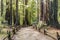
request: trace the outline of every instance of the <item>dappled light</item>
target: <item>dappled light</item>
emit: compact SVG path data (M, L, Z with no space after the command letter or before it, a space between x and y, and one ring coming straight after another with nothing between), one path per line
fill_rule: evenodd
M60 40L60 0L0 0L0 40Z

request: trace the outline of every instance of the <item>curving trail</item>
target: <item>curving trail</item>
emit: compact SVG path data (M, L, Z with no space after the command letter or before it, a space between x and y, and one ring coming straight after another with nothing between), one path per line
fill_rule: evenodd
M29 27L25 27L27 28L22 28L18 31L16 35L13 35L15 36L11 39L16 40L53 40L53 39L37 31Z

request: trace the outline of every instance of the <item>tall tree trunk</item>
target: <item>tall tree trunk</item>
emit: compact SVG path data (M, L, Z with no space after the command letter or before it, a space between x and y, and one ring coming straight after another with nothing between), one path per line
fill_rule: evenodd
M37 23L41 20L39 19L40 17L39 18L40 14L40 0L37 0L37 5L36 3L37 7Z
M28 25L29 24L28 21L28 11L29 10L25 9L25 16L24 25ZM25 5L27 5L28 0L25 0Z
M2 22L1 18L3 13L3 0L0 0L0 11L1 9L0 14L0 26Z
M49 3L50 7L49 5L49 11L50 9L49 14L49 21L50 25L55 26L57 26L58 22L57 18L57 14L58 4L58 0L52 0L54 1L51 0Z
M18 0L16 0L16 25L19 25L18 13Z
M43 0L41 0L41 18L39 19L43 20Z
M1 17L3 13L3 0L1 0Z
M45 21L46 19L46 24L49 25L49 0L46 0L46 12L45 17L46 15Z
M53 20L52 22L53 18L52 20L53 8L53 6L52 8L53 4L51 0L50 0L49 5L49 24L52 25Z
M7 23L10 24L10 13L9 6L9 2L10 1L6 0L6 4L7 8L6 9L5 20L9 22Z
M53 18L54 22L54 25L57 26L58 22L57 17L58 5L58 0L54 0L53 3L54 7L53 5L53 10L54 8L53 12L54 16L53 14L54 20Z
M12 0L10 0L10 25L12 25Z
M48 19L48 18L47 15L48 17L47 11L48 3L47 5L48 1L46 0L41 0L41 19L45 24Z

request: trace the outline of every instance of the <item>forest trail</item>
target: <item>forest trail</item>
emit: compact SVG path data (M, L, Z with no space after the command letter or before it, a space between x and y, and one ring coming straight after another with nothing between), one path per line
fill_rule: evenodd
M53 39L37 31L36 30L29 27L24 27L26 28L22 28L16 33L18 34L14 35L15 36L11 39L16 40L53 40Z

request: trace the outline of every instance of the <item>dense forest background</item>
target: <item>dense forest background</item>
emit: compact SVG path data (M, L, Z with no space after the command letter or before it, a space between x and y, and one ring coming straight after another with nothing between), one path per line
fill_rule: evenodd
M41 4L42 5L42 3L41 3L43 0L31 0L30 2L29 0L0 0L0 2L1 4L0 4L0 25L4 25L4 24L7 25L8 23L9 25L26 25L27 24L27 25L31 25L35 23L38 23L40 19L42 18L42 20L45 20L47 24L48 23L49 25L55 25L56 26L55 23L57 24L60 23L60 1L59 0L49 0L49 1L47 1L47 6L46 5L42 8ZM44 8L46 8L47 7L47 9L46 10ZM42 12L41 10L43 10ZM44 17L42 15L44 15ZM45 13L45 14L44 14ZM44 18L45 17L45 18ZM48 18L47 18L48 17Z
M14 35L18 31L20 32L19 30L22 28L24 31L22 33L25 33L26 32L29 36L30 32L33 32L35 34L34 32L36 32L36 30L40 32L38 34L43 37L44 36L44 34L50 34L50 37L52 38L51 35L54 36L55 38L57 38L57 39L60 38L60 36L57 34L60 33L60 30L59 29L60 29L60 0L0 0L0 38L2 38L5 39L6 37L10 37L12 35L14 36ZM42 31L44 34L41 35L40 33L42 33L40 31ZM20 35L20 33L18 33L19 34L18 36ZM32 30L33 28L34 30ZM32 31L30 31L31 29ZM27 31L29 31L29 33ZM54 28L57 28L57 29ZM55 39L53 38L53 39ZM59 29L58 28L59 28ZM27 30L26 29L27 29ZM58 30L57 30L58 29ZM22 30L21 30L22 31ZM25 31L26 30L26 31ZM34 31L34 32L33 31ZM31 34L32 35L32 34ZM43 35L43 36L42 36ZM55 36L54 35L55 35ZM56 36L57 36L57 37ZM59 36L59 37L58 36ZM4 38L5 37L5 38ZM12 38L12 37L11 37ZM48 37L47 37L48 38ZM9 39L9 38L8 38ZM23 38L22 38L23 39ZM31 40L31 39L30 39ZM40 40L40 39L39 39ZM45 39L44 40L45 40Z
M18 0L18 3L16 3L17 1L16 0L0 0L1 4L0 4L0 24L1 24L1 22L7 22L8 21L8 24L10 24L12 25L17 21L20 23L20 25L23 25L23 20L25 20L25 16L27 16L27 19L26 19L29 22L29 24L31 24L37 20L37 0L32 0L27 2L27 1L25 2L25 0ZM11 4L11 2L13 3ZM16 6L17 4L18 6ZM26 11L28 12L26 13ZM16 7L18 7L16 8ZM10 22L9 21L10 20ZM12 9L11 8L12 8ZM11 22L11 23L10 23Z

